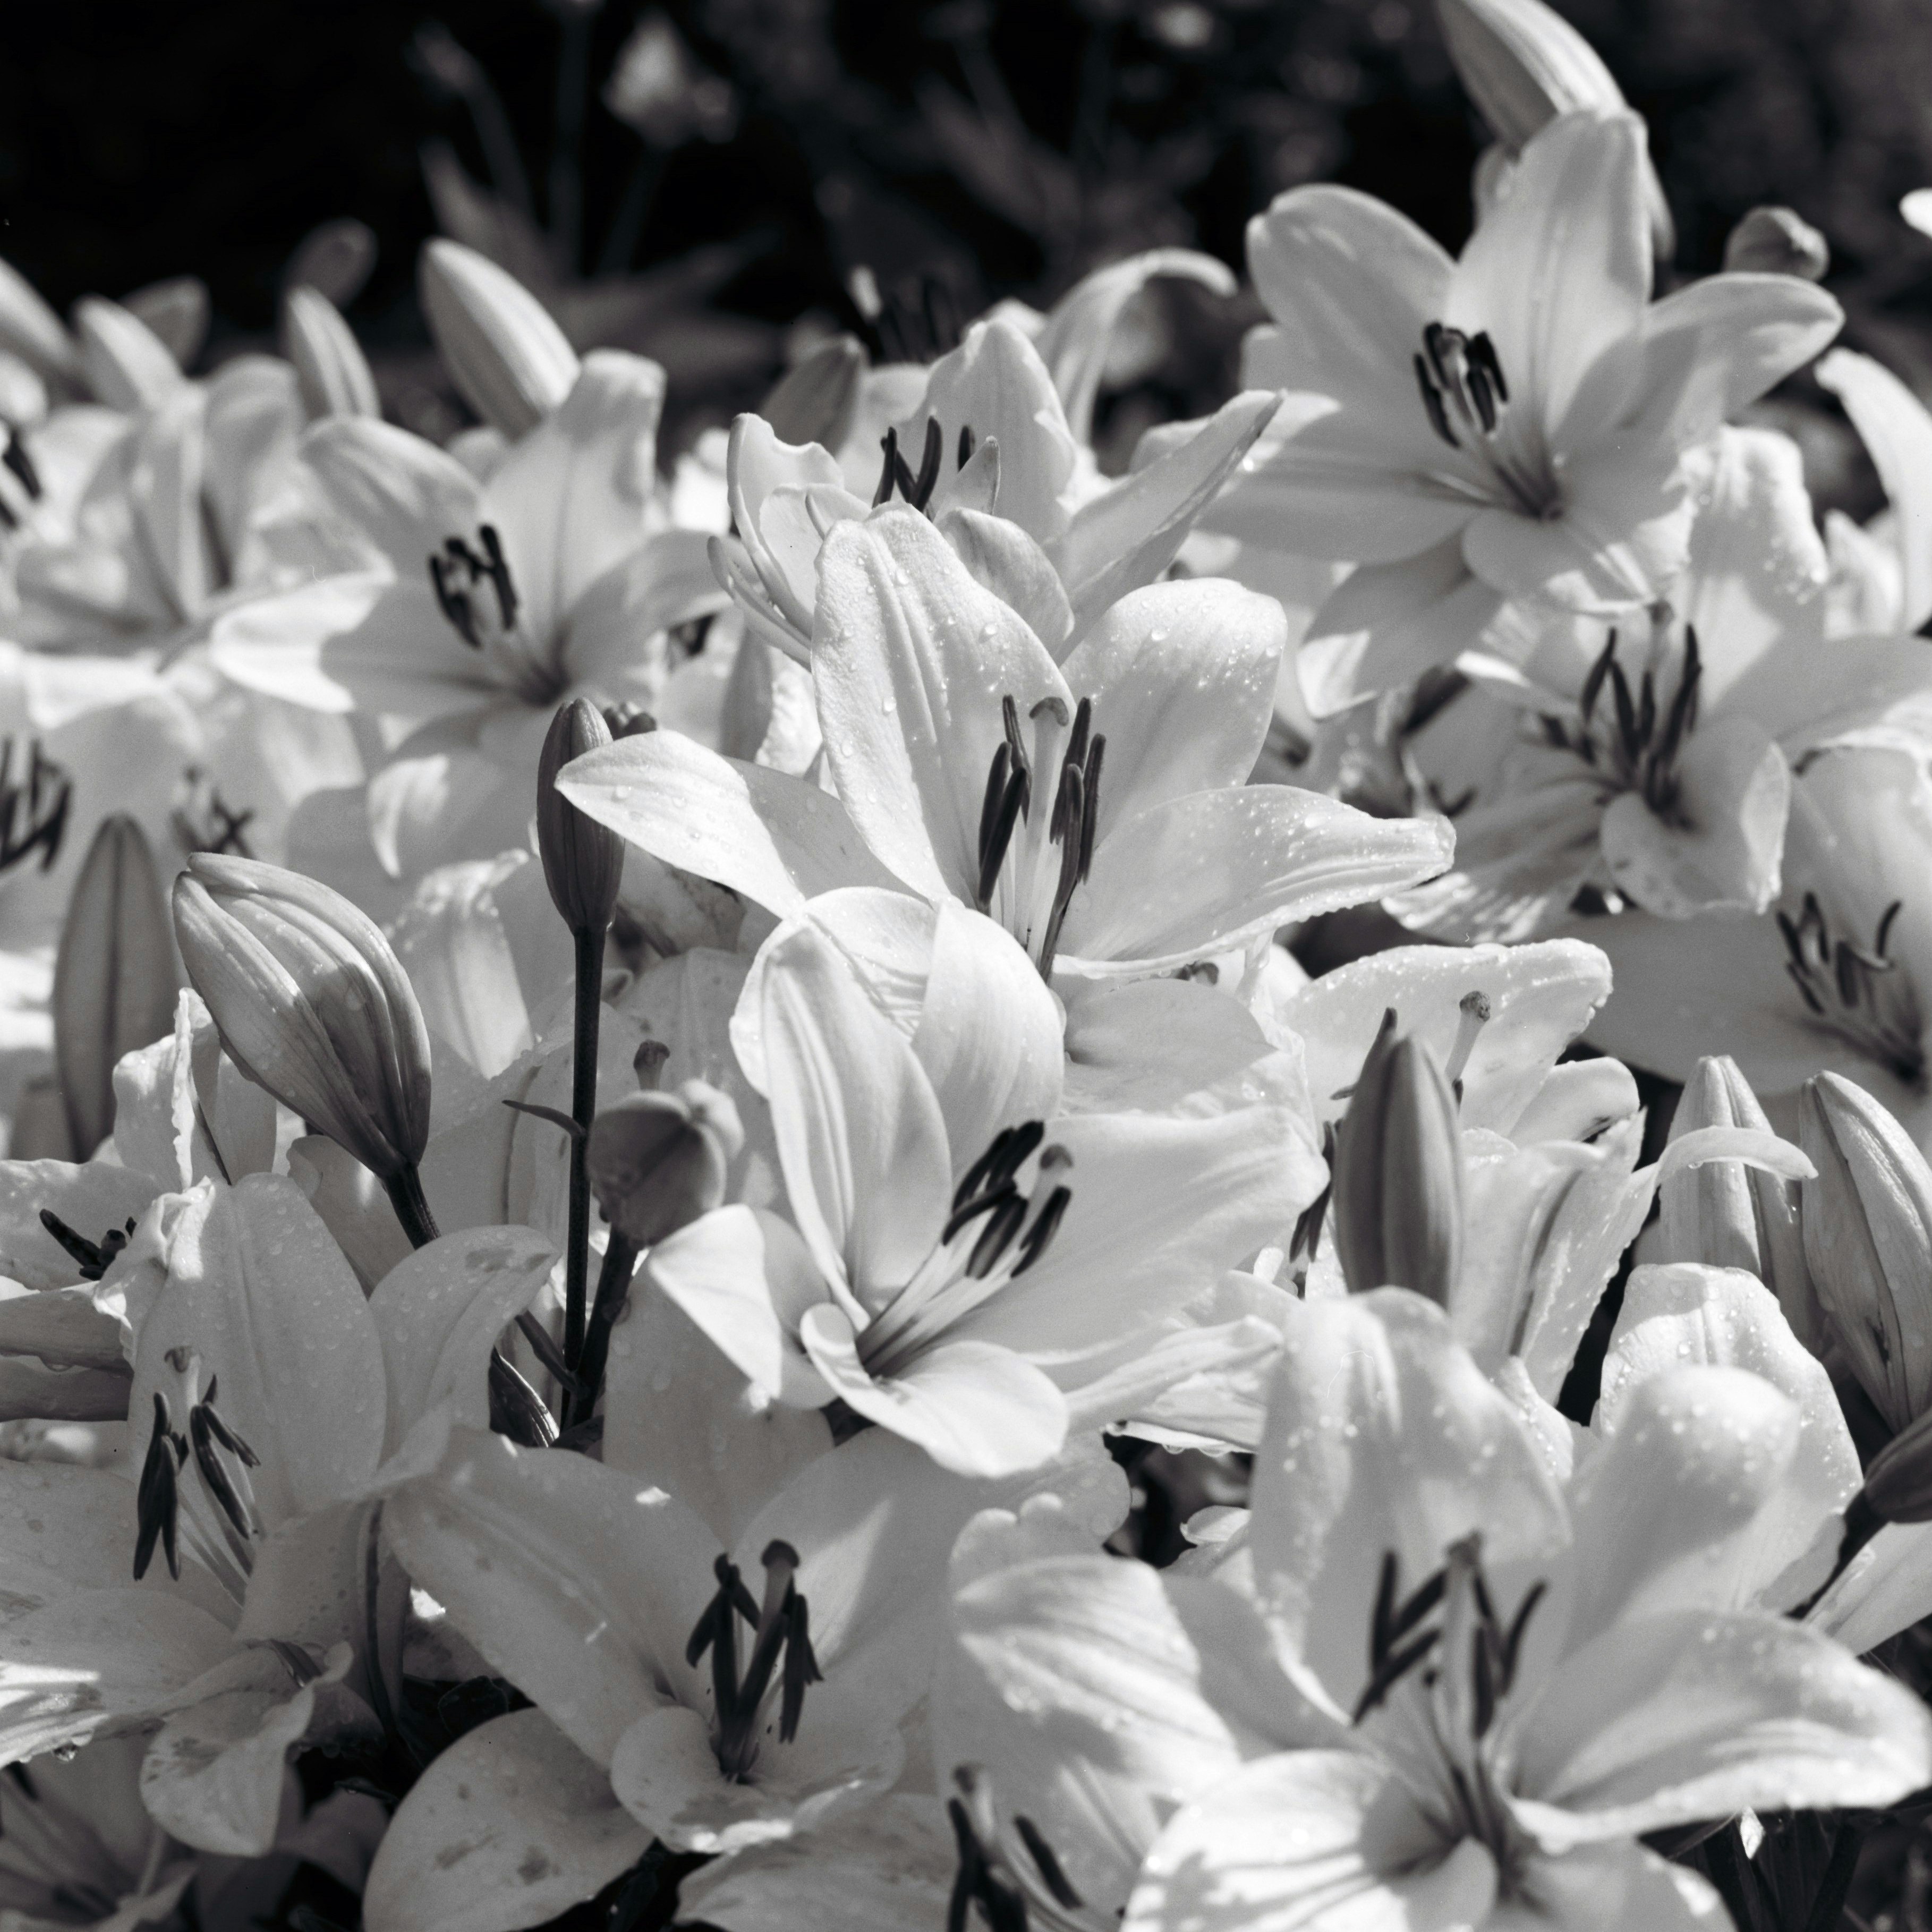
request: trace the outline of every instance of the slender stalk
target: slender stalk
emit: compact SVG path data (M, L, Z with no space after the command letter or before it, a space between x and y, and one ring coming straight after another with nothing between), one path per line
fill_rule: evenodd
M398 1220L413 1246L419 1249L438 1238L440 1232L422 1189L418 1170L412 1164L385 1180L386 1189Z
M601 1394L607 1365L610 1332L626 1300L639 1251L637 1245L614 1228L607 1247L582 1351L576 1370L577 1386L570 1399L567 1426L584 1424L592 1419Z
M384 1504L380 1499L373 1508L367 1522L364 1558L364 1627L368 1651L366 1665L372 1708L386 1735L395 1735L398 1728L387 1684L381 1652L379 1618L381 1570L381 1526Z
M584 1345L587 1292L590 1196L586 1161L587 1137L595 1110L605 929L600 928L575 931L575 1003L571 1116L582 1131L572 1141L569 1159L563 1357L574 1372Z

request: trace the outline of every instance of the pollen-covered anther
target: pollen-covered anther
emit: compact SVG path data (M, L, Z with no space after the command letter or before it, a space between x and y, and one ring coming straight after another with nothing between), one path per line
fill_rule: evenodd
M137 1487L137 1538L132 1571L136 1581L142 1580L149 1567L158 1541L162 1549L171 1577L178 1581L181 1574L178 1543L179 1496L178 1478L188 1455L188 1442L172 1429L170 1410L165 1395L158 1390L153 1394L153 1426Z
M501 632L514 629L520 604L496 530L486 523L477 532L481 556L460 536L447 538L442 554L431 553L427 565L440 609L467 645L480 650L490 640L489 616L476 593L481 584L489 582Z
M1492 1017L1492 1006L1488 997L1479 990L1472 990L1459 1001L1458 1030L1444 1070L1460 1106L1462 1099L1463 1077L1471 1055L1484 1028Z

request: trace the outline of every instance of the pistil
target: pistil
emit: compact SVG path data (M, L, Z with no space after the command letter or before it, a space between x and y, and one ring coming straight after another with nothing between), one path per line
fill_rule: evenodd
M694 1667L710 1653L716 1723L714 1747L722 1772L734 1782L746 1782L758 1759L760 1712L776 1674L779 1678L778 1736L788 1744L796 1735L807 1688L823 1679L810 1642L808 1604L795 1586L800 1558L790 1544L774 1539L761 1555L766 1583L762 1605L754 1600L736 1566L722 1554L713 1567L719 1588L692 1631L686 1648L686 1659ZM740 1676L737 1624L741 1618L754 1632L750 1657Z

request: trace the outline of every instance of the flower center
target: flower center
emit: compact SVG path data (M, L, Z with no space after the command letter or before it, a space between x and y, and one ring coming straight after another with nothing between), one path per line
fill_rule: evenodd
M956 1837L958 1862L947 1921L950 1927L964 1927L970 1905L991 1932L1028 1932L1035 1922L1057 1932L1084 1932L1084 1900L1068 1880L1050 1844L1030 1819L1016 1814L1010 1831L1004 1828L986 1772L976 1765L959 1765L952 1773L959 1796L948 1799L946 1809Z
M910 468L899 445L896 429L889 427L881 440L884 460L873 502L875 509L889 502L896 489L904 501L929 515L929 504L942 472L944 434L936 417L927 418L920 463L916 472ZM974 454L976 440L970 425L962 425L957 440L956 468L963 470Z
M1035 958L1042 977L1050 980L1065 915L1075 890L1088 876L1094 853L1106 736L1093 732L1091 698L1080 699L1060 758L1052 806L1042 838L1030 814L1034 770L1067 722L1062 701L1051 695L1034 706L1029 719L1036 725L1034 754L1030 756L1021 732L1016 700L1009 694L1001 698L1005 735L991 763L982 805L978 840L976 902L978 909L998 918Z
M1421 398L1432 430L1450 449L1473 456L1487 472L1492 488L1521 514L1540 520L1555 518L1563 510L1561 494L1546 456L1530 459L1507 432L1510 392L1496 349L1486 331L1471 334L1432 321L1422 330L1423 350L1412 358ZM1467 488L1457 479L1450 478L1451 487Z
M179 1547L182 1542L240 1604L254 1565L254 1544L266 1534L248 1472L260 1466L260 1458L245 1441L225 1424L215 1408L218 1378L211 1377L205 1396L199 1393L200 1362L192 1349L178 1348L169 1350L165 1360L182 1380L188 1426L185 1437L174 1429L168 1396L158 1389L154 1394L154 1426L137 1488L137 1541L133 1568L136 1582L146 1574L158 1540L172 1578L180 1577ZM181 1481L191 1454L215 1534L192 1512L182 1510Z
M519 622L523 608L496 527L488 523L478 526L476 548L459 535L446 538L442 550L430 554L426 564L440 610L464 644L486 659L502 681L530 703L548 704L561 694L564 682L555 666L546 663Z
M23 778L16 777L14 770L14 740L10 735L0 740L0 874L10 870L38 849L41 852L40 869L44 873L52 868L60 852L68 824L73 790L71 778L62 767L44 756L38 739L28 740L28 766Z
M1684 824L1678 764L1683 746L1696 727L1702 671L1701 659L1695 628L1687 625L1674 692L1666 707L1660 699L1660 659L1665 652L1664 627L1660 614L1653 646L1653 665L1644 670L1635 691L1617 656L1618 634L1613 628L1584 682L1574 721L1546 712L1540 718L1545 740L1552 748L1570 752L1600 775L1605 794L1636 791L1659 818L1676 826ZM1607 688L1612 702L1606 710L1600 704Z
M0 453L0 466L10 476L26 497L28 510L41 499L44 490L37 470L16 427L8 424L5 448ZM10 531L20 529L25 518L8 491L0 488L0 528Z
M1021 1193L1015 1176L1045 1136L1043 1123L1034 1121L1002 1130L961 1180L938 1244L914 1276L860 1334L857 1348L862 1363L874 1378L890 1377L904 1368L943 1332L1032 1268L1049 1248L1072 1199L1071 1188L1056 1182L1035 1208L1039 1186L1032 1196ZM1073 1165L1067 1150L1054 1144L1040 1153L1040 1180Z
M1921 1087L1926 1072L1921 1014L1913 985L1886 952L1889 934L1903 902L1894 899L1881 915L1869 950L1843 937L1833 940L1816 895L1807 892L1797 921L1780 909L1775 916L1788 953L1786 969L1816 1023L1891 1069L1908 1087Z
M780 1680L779 1738L788 1744L796 1736L808 1687L823 1680L809 1640L808 1603L794 1585L800 1558L790 1544L774 1539L760 1557L766 1576L763 1605L753 1600L736 1566L721 1553L713 1568L719 1588L693 1630L686 1648L687 1660L694 1667L709 1651L711 1656L715 1714L713 1746L722 1773L732 1782L747 1782L760 1744L760 1712L776 1674ZM752 1628L752 1648L741 1675L739 1669L739 1619Z
M1519 1849L1504 1800L1490 1734L1498 1710L1513 1688L1524 1636L1546 1586L1539 1582L1526 1592L1506 1624L1498 1614L1483 1574L1479 1533L1473 1532L1449 1547L1444 1566L1406 1597L1400 1589L1399 1558L1393 1551L1385 1554L1372 1618L1370 1645L1370 1675L1352 1718L1359 1725L1387 1700L1399 1684L1419 1670L1423 1699L1408 1705L1402 1716L1419 1719L1436 1762L1441 1781L1433 1790L1418 1796L1446 1842L1474 1837L1494 1856L1505 1887Z

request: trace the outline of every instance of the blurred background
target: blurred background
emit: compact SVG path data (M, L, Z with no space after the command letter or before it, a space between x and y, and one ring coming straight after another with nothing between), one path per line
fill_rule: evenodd
M191 272L213 292L212 356L271 334L285 264L316 224L352 216L374 239L374 266L346 307L376 362L392 415L434 434L464 420L430 358L412 290L418 244L440 230L484 248L542 291L580 346L611 341L656 354L671 372L674 442L756 400L802 340L832 327L860 328L882 354L927 354L1000 295L1046 302L1100 260L1160 242L1190 243L1238 265L1244 222L1274 194L1305 181L1336 179L1388 198L1454 248L1466 234L1478 128L1444 53L1430 0L442 0L437 11L387 0L194 0L170 7L66 0L14 11L0 74L0 250L58 306ZM1900 194L1932 182L1932 0L1558 0L1644 115L1678 228L1678 274L1715 268L1729 229L1754 203L1786 203L1827 236L1849 335L1932 396L1932 245L1898 219ZM1246 308L1167 284L1118 368L1106 441L1118 455L1146 421L1205 408L1226 392ZM856 269L871 271L884 312L861 315L850 292Z

